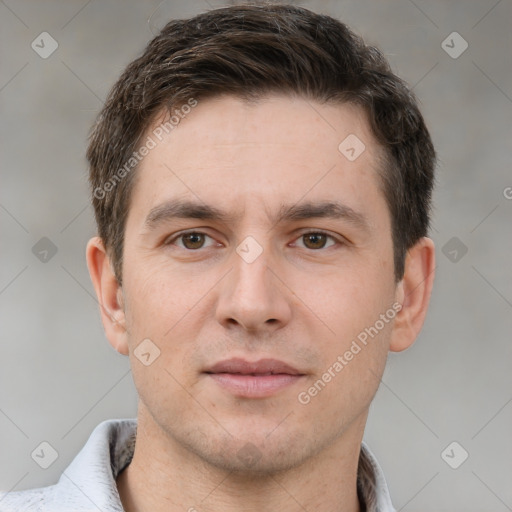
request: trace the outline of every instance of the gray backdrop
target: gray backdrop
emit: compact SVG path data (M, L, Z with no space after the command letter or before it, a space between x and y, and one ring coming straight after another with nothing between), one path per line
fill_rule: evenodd
M394 69L412 85L420 99L440 157L432 236L437 245L437 275L428 320L414 347L403 353L392 354L369 418L366 438L385 471L395 507L405 511L512 511L511 461L512 383L510 333L512 329L511 215L512 209L511 140L512 98L512 1L454 1L392 0L382 1L309 1L295 3L338 17L385 51ZM142 51L143 46L169 18L187 16L221 4L216 0L183 2L75 0L69 1L1 0L0 78L2 170L0 205L1 232L0 303L2 333L0 367L0 490L18 490L55 483L100 420L136 416L136 396L127 358L116 353L105 339L94 294L85 263L85 244L96 233L87 190L87 170L84 157L87 132L109 89L126 64ZM44 440L54 447L59 456L46 470L32 456Z

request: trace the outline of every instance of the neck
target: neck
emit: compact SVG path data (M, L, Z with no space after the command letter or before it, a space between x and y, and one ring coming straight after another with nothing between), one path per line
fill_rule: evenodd
M367 413L359 418L325 449L298 466L274 474L229 471L212 465L162 431L149 415L139 408L137 435L134 455L130 465L117 477L117 485L125 512L141 512L147 510L154 512L232 512L263 512L279 510L283 512L296 512L305 510L347 512L360 512L357 494L357 472L360 447Z

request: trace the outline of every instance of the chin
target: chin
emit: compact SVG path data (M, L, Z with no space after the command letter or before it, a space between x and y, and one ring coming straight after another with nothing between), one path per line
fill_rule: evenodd
M271 429L265 428L260 430L250 429L239 429L240 436L235 435L231 436L225 431L216 435L210 432L207 436L198 433L187 436L186 447L195 454L207 464L225 471L236 472L240 477L244 475L252 477L275 474L300 466L321 450L322 446L317 437L313 443L310 435L289 432L281 426L282 430L278 433L275 424Z
M281 449L277 450L269 450L269 449L250 442L246 442L237 449L233 449L221 451L207 455L207 462L214 466L226 471L234 472L241 477L245 475L252 478L259 475L264 476L274 475L301 465L305 459L304 454L299 454L294 451Z

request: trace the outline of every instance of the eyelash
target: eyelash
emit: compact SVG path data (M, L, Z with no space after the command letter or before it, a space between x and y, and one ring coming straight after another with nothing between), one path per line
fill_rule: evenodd
M324 235L329 238L333 240L337 245L342 245L346 244L342 240L337 238L329 233L320 229L302 232L296 239L297 240L307 235L316 234ZM175 241L181 239L187 235L194 234L202 235L214 239L209 235L201 231L195 230L189 230L191 231L182 232L176 235L172 238L164 242L164 246L173 245ZM205 248L203 247L196 249L189 249L185 247L179 247L182 249L189 252L197 252ZM328 249L334 245L317 249L309 249L306 247L304 249L315 252Z

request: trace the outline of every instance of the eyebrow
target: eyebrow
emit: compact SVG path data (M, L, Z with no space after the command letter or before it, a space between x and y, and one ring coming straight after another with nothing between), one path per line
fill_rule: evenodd
M281 205L277 215L271 217L273 225L289 221L305 220L315 218L342 219L361 229L369 230L369 222L363 214L337 201L309 201L295 204ZM145 226L148 231L154 230L161 224L176 218L189 219L198 219L216 221L227 223L235 221L240 218L240 214L235 215L224 211L214 206L189 200L172 199L156 206L150 210L145 220Z

